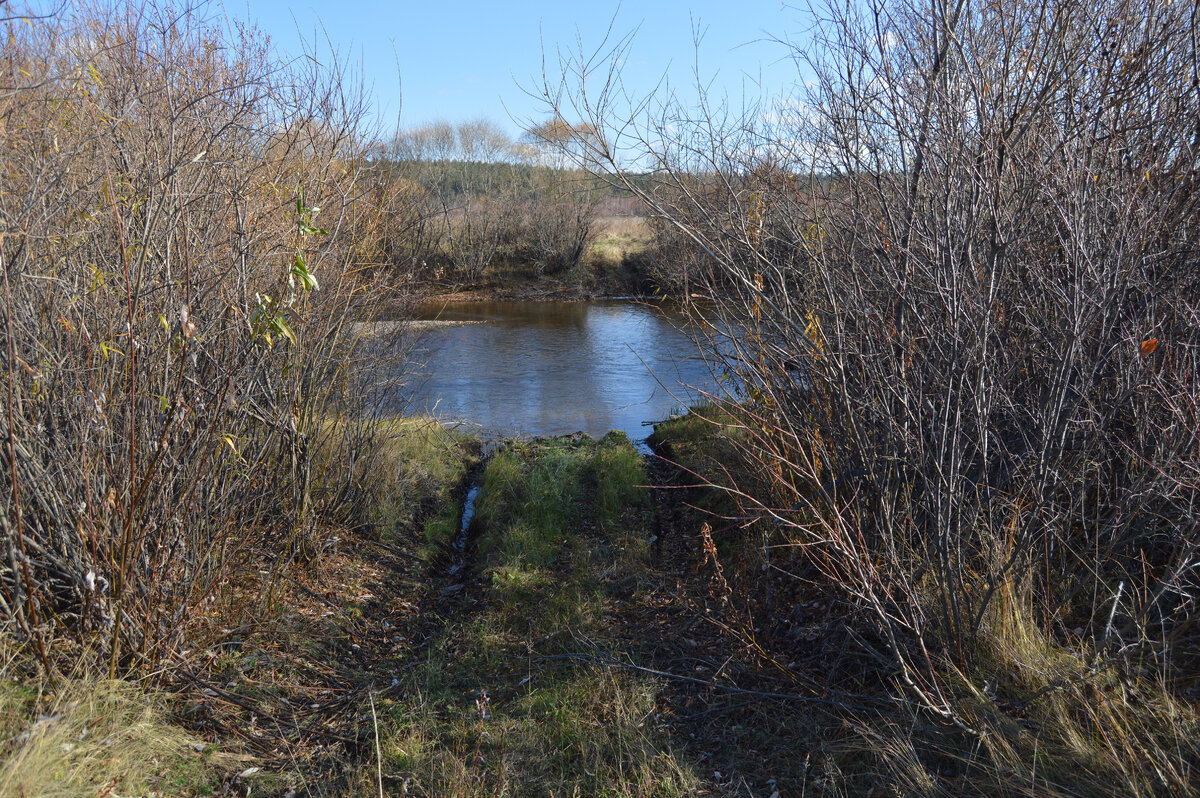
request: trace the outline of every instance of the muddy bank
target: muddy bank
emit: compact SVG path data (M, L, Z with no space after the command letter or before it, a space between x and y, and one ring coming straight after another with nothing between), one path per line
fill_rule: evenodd
M353 335L359 337L371 337L391 334L398 331L417 332L425 332L436 329L447 327L481 324L486 322L482 320L398 320L394 321L357 322L350 325L350 329Z
M515 301L579 301L629 299L653 299L652 295L632 294L625 292L610 292L590 290L578 287L537 285L516 285L512 286L480 287L455 289L431 290L423 301L427 303L458 302Z

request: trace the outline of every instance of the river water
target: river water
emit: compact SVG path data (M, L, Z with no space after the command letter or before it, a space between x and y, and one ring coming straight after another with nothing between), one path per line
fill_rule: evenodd
M440 323L424 330L415 348L407 405L410 412L433 414L445 420L475 423L484 437L563 435L581 431L597 438L612 429L622 430L636 443L651 433L650 425L699 400L699 391L715 391L716 379L685 330L685 319L676 312L645 304L623 301L591 302L505 302L455 303L424 307L419 318Z

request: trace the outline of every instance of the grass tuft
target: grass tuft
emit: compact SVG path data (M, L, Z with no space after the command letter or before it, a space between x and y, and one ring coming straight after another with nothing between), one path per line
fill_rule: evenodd
M222 775L222 768L201 741L168 721L163 698L124 681L73 680L59 686L54 694L33 694L26 688L5 682L0 689L0 723L8 743L0 773L0 795L54 796L163 794L176 795L210 795Z

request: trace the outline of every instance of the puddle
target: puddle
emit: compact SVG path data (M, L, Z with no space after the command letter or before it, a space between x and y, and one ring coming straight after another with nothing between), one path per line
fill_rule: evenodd
M474 517L476 501L481 489L480 481L482 474L481 467L472 478L464 502L460 525L460 529L453 542L453 560L447 572L451 576L456 575L462 571L466 563L466 549L469 538L470 526Z

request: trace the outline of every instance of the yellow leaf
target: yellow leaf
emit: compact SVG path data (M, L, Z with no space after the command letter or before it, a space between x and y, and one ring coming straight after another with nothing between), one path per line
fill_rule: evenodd
M245 463L236 446L233 437L227 434L223 436L223 440L233 452L239 461Z
M805 330L805 334L811 341L818 352L824 352L825 350L822 331L820 326L819 319L816 315L810 312L807 315L808 324Z

